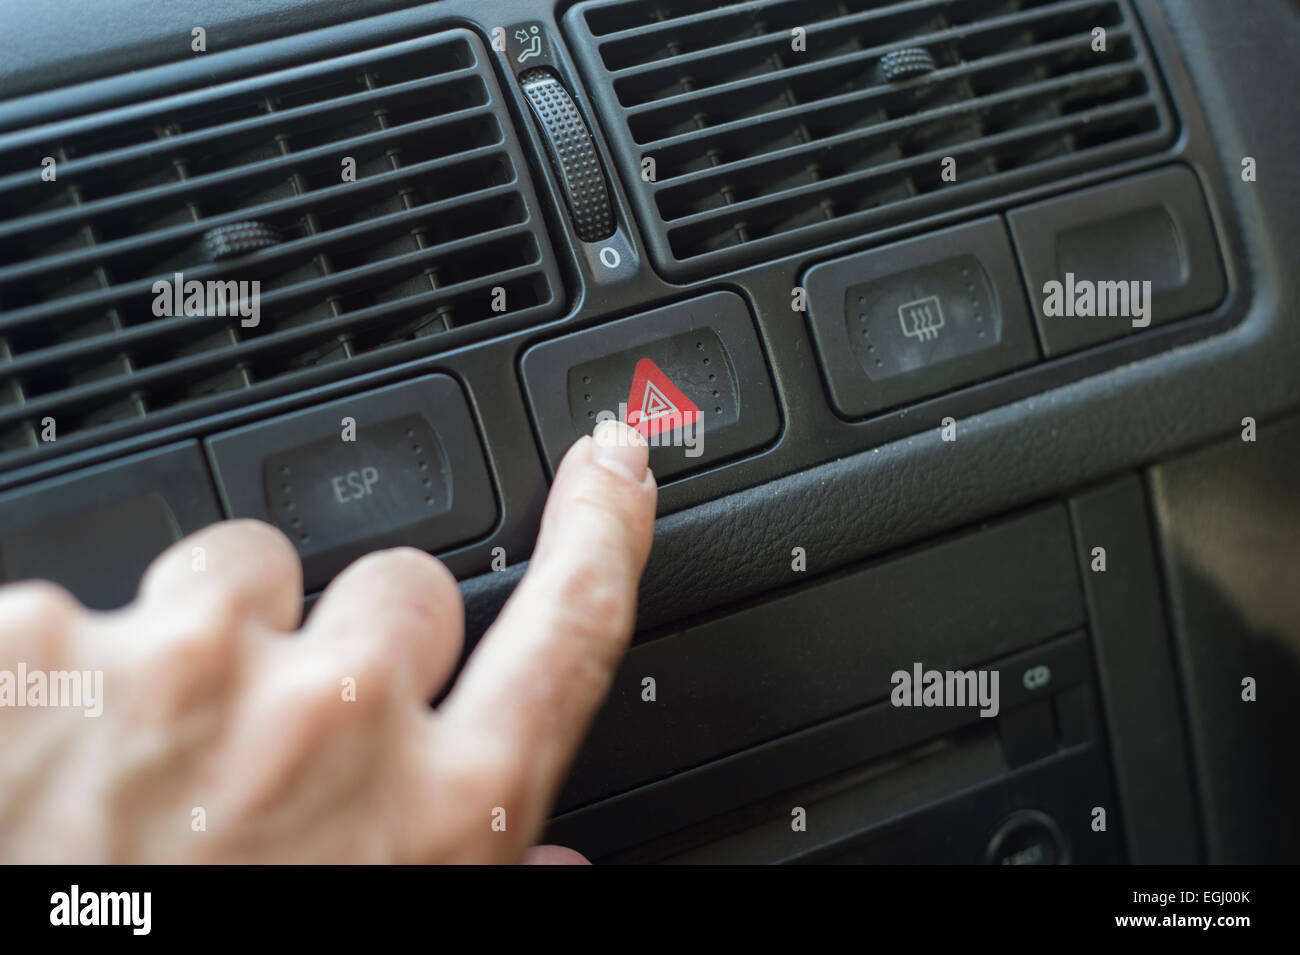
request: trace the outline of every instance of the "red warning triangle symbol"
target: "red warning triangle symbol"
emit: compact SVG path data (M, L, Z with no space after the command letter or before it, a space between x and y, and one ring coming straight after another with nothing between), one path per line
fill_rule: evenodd
M627 424L646 437L673 430L695 422L700 414L698 406L685 395L650 358L641 358L636 365L627 402Z

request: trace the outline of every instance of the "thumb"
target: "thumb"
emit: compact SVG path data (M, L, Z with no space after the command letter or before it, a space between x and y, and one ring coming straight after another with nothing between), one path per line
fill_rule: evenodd
M474 653L439 714L442 719L508 756L504 763L527 776L513 781L538 802L538 823L560 785L597 709L604 699L634 628L638 585L651 547L657 491L643 437L619 421L606 421L572 447L560 465L545 508L537 545L522 581Z

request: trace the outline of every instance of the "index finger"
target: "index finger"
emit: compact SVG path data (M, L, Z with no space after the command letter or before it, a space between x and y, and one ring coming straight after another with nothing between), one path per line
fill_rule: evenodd
M634 629L637 588L651 547L657 490L648 462L648 448L639 434L619 422L605 422L571 448L557 471L530 566L499 617L476 649L439 715L469 735L490 734L493 748L504 752L533 778L525 790L540 796L557 790L597 709L603 701Z

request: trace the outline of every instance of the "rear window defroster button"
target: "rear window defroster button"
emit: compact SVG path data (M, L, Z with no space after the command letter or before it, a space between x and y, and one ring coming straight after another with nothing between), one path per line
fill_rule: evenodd
M813 266L805 275L810 327L833 405L846 418L860 417L943 393L1033 363L1038 355L1010 243L1001 219L990 218Z

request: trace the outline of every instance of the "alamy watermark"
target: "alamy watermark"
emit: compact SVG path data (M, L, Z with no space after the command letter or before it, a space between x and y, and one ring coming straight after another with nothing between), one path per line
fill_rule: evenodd
M183 272L176 272L173 279L159 280L153 283L152 290L154 294L153 313L155 317L218 316L239 317L241 327L254 328L260 324L260 281L210 281L185 280Z
M890 698L894 707L980 707L980 717L996 717L1000 711L999 692L999 670L925 670L921 662L915 662L911 671L897 670L891 676L891 683L895 685Z
M103 713L103 672L96 670L63 670L49 671L37 669L29 670L24 662L19 662L16 670L0 669L0 707L82 708L84 717L97 718Z
M652 400L650 411L644 408L629 410L626 402L620 402L617 411L603 410L595 415L597 439L604 443L628 442L632 440L623 429L599 428L601 422L613 420L622 421L639 434L649 447L683 447L685 457L694 458L703 455L704 430L703 415L698 410L682 411L670 405L658 406Z
M134 935L148 935L151 931L151 907L152 895L150 891L108 892L82 891L79 885L73 884L67 892L57 892L51 895L50 924L54 926L115 926L130 927Z
M1074 272L1067 272L1064 283L1054 280L1046 282L1043 287L1043 315L1047 317L1128 317L1133 328L1146 328L1151 322L1152 281L1095 281L1076 278Z

